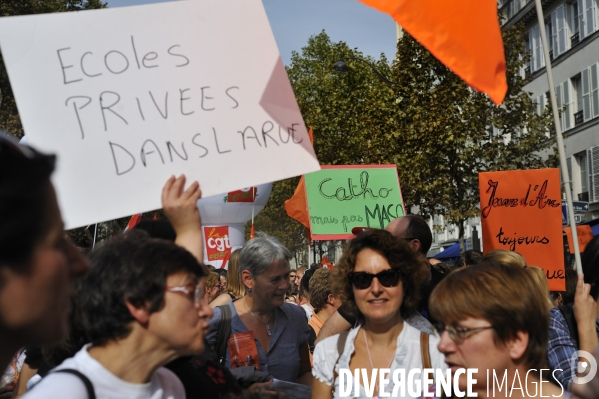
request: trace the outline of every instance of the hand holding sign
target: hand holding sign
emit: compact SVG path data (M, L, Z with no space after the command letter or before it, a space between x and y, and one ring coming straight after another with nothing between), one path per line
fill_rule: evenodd
M598 343L599 344L596 331L597 311L597 303L590 294L591 288L591 284L584 284L584 276L581 272L578 277L573 308L579 335L579 350L590 352L597 348Z
M201 264L203 261L203 245L200 214L197 208L196 204L202 193L198 182L193 182L185 191L184 188L186 179L183 174L177 178L171 176L164 186L162 193L162 204L164 212L171 223L176 233L176 243L180 246L184 247L196 257Z

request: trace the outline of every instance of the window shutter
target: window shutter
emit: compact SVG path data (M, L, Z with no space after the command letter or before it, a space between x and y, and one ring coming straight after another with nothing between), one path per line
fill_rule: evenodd
M567 157L566 161L567 165L567 167L568 177L571 183L573 184L572 164L572 157ZM570 186L573 187L573 186L574 185Z
M566 8L565 3L556 9L557 14L556 19L557 23L556 27L557 37L557 47L558 48L554 47L554 53L555 57L556 57L564 53L567 49L568 37L568 33L566 21Z
M541 94L540 98L539 96L540 101L541 113L545 110L546 106L546 101L545 94Z
M562 119L562 132L572 128L572 115L569 114L572 112L572 100L570 94L571 93L570 88L570 78L562 84L562 96L564 100L563 105L565 107L564 112Z
M530 72L534 72L536 70L535 66L537 62L535 55L535 29L534 27L528 31L528 46L527 50L530 51L530 61L527 62L530 66Z
M592 114L592 118L599 116L599 90L598 73L597 62L596 64L591 65L589 74L590 76L590 91Z
M591 109L590 83L589 78L590 68L587 68L582 71L581 75L582 97L583 121L586 122L592 118Z
M589 198L589 202L594 203L599 202L599 146L595 146L587 150L588 170L589 181L588 182Z
M568 178L570 182L571 192L572 197L574 196L574 192L575 192L573 179L572 166L572 157L568 157L566 158L567 170ZM565 185L564 183L564 187L565 189ZM561 172L560 175L561 177Z
M578 0L578 10L579 16L578 14L579 26L579 37L581 41L586 37L586 23L585 19L586 1L588 0Z
M558 28L557 13L557 9L551 13L551 30L548 30L547 35L548 41L551 41L551 45L550 47L553 51L554 58L559 55L558 38Z
M561 111L563 106L562 89L562 84L558 84L560 85L555 86L555 92L557 104L557 107L559 111L559 116L560 126L563 132L563 125L564 127L563 118L563 114Z
M533 49L534 57L533 68L533 72L545 66L544 62L542 42L541 43L540 30L539 25L537 25L532 29L533 43Z
M596 29L596 13L595 9L594 0L585 0L585 7L586 11L585 15L586 31L585 37L586 37L593 33Z

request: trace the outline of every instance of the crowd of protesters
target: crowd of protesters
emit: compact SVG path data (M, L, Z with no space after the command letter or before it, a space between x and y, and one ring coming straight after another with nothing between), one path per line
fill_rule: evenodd
M595 237L585 248L581 274L566 272L567 292L549 292L542 269L528 263L520 254L505 250L465 253L455 267L426 259L433 237L425 220L415 215L394 219L385 230L365 229L346 245L342 257L332 270L315 266L290 269L291 253L275 238L261 233L231 255L227 270L211 270L203 264L202 225L195 203L202 193L197 182L186 185L185 177L170 178L163 187L162 202L167 220L141 223L133 230L103 242L87 253L89 242L76 245L66 236L51 179L55 159L1 136L0 147L0 367L7 368L0 387L0 398L253 398L291 397L340 398L340 371L347 370L358 379L354 398L383 397L394 391L397 380L386 384L365 379L374 369L403 370L437 369L458 375L460 369L477 369L472 390L480 397L498 396L488 377L489 370L508 381L500 395L514 397L599 397L599 375L584 384L577 382L589 373L599 342L599 238ZM409 388L424 393L437 395L434 384ZM454 389L466 391L469 383L463 373ZM578 350L595 353L592 359ZM415 397L406 392L398 397ZM512 390L517 379L520 389Z

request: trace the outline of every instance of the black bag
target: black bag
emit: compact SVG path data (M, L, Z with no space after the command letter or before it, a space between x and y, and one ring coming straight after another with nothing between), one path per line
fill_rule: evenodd
M220 364L224 365L226 356L227 342L231 333L231 325L232 313L230 308L228 304L219 306L217 308L221 309L222 315L218 330L217 339L214 349L218 357Z

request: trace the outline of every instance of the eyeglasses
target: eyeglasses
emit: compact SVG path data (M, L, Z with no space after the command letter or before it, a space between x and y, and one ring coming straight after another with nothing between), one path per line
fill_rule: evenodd
M175 293L179 292L183 293L192 299L194 303L198 307L203 298L203 292L202 288L199 284L197 285L193 284L189 284L184 286L178 286L166 287L166 292L171 292ZM193 296L190 295L193 294Z
M418 239L419 238L411 237L404 237L400 239L402 239L408 241L410 241Z
M397 286L401 279L401 274L398 270L390 269L389 270L385 270L376 274L373 274L365 272L353 272L348 275L350 281L356 289L366 289L370 287L372 283L373 278L377 278L381 285L387 288Z
M437 323L433 325L438 335L442 335L443 331L447 331L449 336L456 344L460 344L473 335L483 330L489 329L493 329L493 326L478 327L474 328L469 328L458 326L453 327L451 326L447 326L442 323Z

